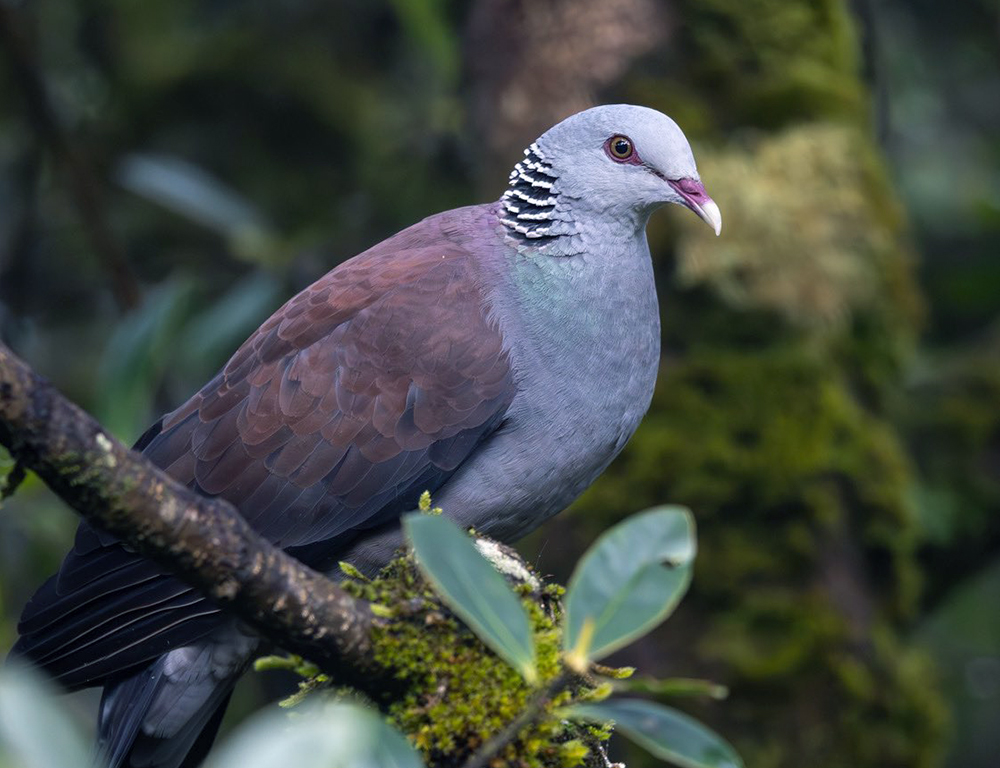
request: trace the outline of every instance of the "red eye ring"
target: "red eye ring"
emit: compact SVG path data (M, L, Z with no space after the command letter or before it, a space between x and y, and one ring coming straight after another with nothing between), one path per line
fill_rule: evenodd
M606 143L606 148L609 155L616 161L623 162L630 160L635 154L634 146L631 140L627 136L621 135L615 135L608 139Z

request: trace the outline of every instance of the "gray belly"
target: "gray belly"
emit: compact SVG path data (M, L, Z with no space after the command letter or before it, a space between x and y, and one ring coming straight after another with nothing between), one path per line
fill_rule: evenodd
M565 508L587 488L622 450L648 408L655 380L656 361L642 361L647 363L643 372L622 372L620 379L610 376L596 388L593 383L579 380L569 387L557 380L538 382L544 392L524 392L521 404L515 401L509 420L443 488L438 497L447 514L489 536L504 542L513 542Z

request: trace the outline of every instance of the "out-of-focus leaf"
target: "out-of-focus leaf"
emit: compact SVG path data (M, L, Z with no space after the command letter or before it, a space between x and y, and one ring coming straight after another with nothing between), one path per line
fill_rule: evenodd
M1000 592L1000 558L995 558L991 564L958 583L921 623L913 636L913 644L934 659L937 678L951 708L953 736L947 765L956 766L994 765L1000 750L1000 731L995 727L1000 721L1000 611L995 610Z
M692 678L668 678L663 680L645 677L635 677L613 681L615 690L666 697L707 697L719 700L727 698L730 693L726 686L707 680Z
M117 169L117 181L126 189L221 234L226 238L236 254L252 261L269 262L268 251L272 250L275 239L262 214L240 194L201 168L180 158L157 154L132 154L123 159Z
M600 703L575 705L563 711L567 718L604 723L613 721L617 730L658 758L664 759L684 768L742 768L742 760L731 746L719 736L691 717L677 710L652 702L639 699L610 699Z
M931 544L941 547L952 546L957 536L968 535L962 526L969 518L976 519L976 514L970 515L968 500L956 489L927 482L914 481L910 484L909 498L916 513L916 520L921 527L924 540Z
M2 499L6 491L9 486L8 481L8 477L14 468L16 464L15 460L3 446L0 446L0 503L2 503Z
M5 451L4 455L0 455L0 506L2 506L4 500L10 497L16 492L26 479L27 475L27 469L23 464L15 462L8 470L4 468Z
M503 578L479 552L469 537L452 522L440 515L414 513L404 517L403 524L420 568L448 606L469 626L484 643L521 673L527 681L534 682L537 677L534 639L528 616L520 601Z
M98 417L115 434L126 440L137 436L154 416L153 401L164 374L173 367L182 372L184 382L199 384L214 373L221 361L225 360L266 317L278 302L281 284L261 271L239 282L201 313L192 315L197 289L193 281L185 279L170 280L151 292L139 308L122 319L108 342L101 365L99 385ZM187 383L181 395L189 394Z
M165 283L149 294L141 306L123 318L109 340L102 359L99 382L98 418L112 433L126 440L136 436L146 425L152 413L152 404L156 389L155 385L168 362L178 334L189 313L194 294L194 285L188 280L174 280Z
M277 305L282 284L271 275L262 271L258 271L239 281L201 313L192 318L187 324L176 348L182 353L178 362L186 372L188 378L200 381L210 376L221 362L234 352L239 346L263 321Z
M50 691L44 681L27 670L9 665L0 669L0 765L4 768L86 768L90 763L90 750L63 709L54 692Z
M209 760L207 768L280 768L285 765L300 768L422 768L422 762L403 736L387 724L375 713L358 705L338 703L317 706L290 719L284 712L270 711L253 717L240 727Z
M398 15L401 23L408 33L429 56L447 81L451 81L458 71L459 37L453 30L447 17L446 3L441 0L393 0L392 4Z
M603 534L578 563L567 589L564 646L571 661L578 665L603 657L646 633L666 618L678 603L689 585L692 565L696 550L693 518L686 509L678 507L661 507L637 514Z
M165 155L149 154L132 154L123 159L118 169L117 180L127 189L210 228L226 233L236 229L261 226L262 216L247 200L199 167L182 159Z

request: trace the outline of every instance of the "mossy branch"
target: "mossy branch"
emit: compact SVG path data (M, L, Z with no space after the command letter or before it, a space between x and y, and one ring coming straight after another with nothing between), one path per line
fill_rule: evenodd
M575 676L570 670L564 670L530 699L520 714L492 739L485 744L465 762L462 768L488 768L492 761L527 728L537 722L547 714L546 708L554 698L571 684Z
M374 676L371 632L378 620L365 601L351 596L329 579L264 540L225 500L202 497L173 480L143 457L110 437L94 419L76 407L0 342L0 440L18 463L37 473L47 485L91 524L120 538L125 544L164 567L273 641L350 683L363 678L369 687Z

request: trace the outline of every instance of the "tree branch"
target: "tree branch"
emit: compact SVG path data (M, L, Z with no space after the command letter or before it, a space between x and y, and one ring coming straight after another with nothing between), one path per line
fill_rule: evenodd
M228 502L198 495L170 478L139 454L126 448L106 433L94 419L66 399L0 342L0 441L20 463L36 472L57 494L88 521L169 570L278 645L309 659L344 682L363 680L368 691L378 675L372 659L371 630L376 621L366 602L353 598L331 581L264 540Z

